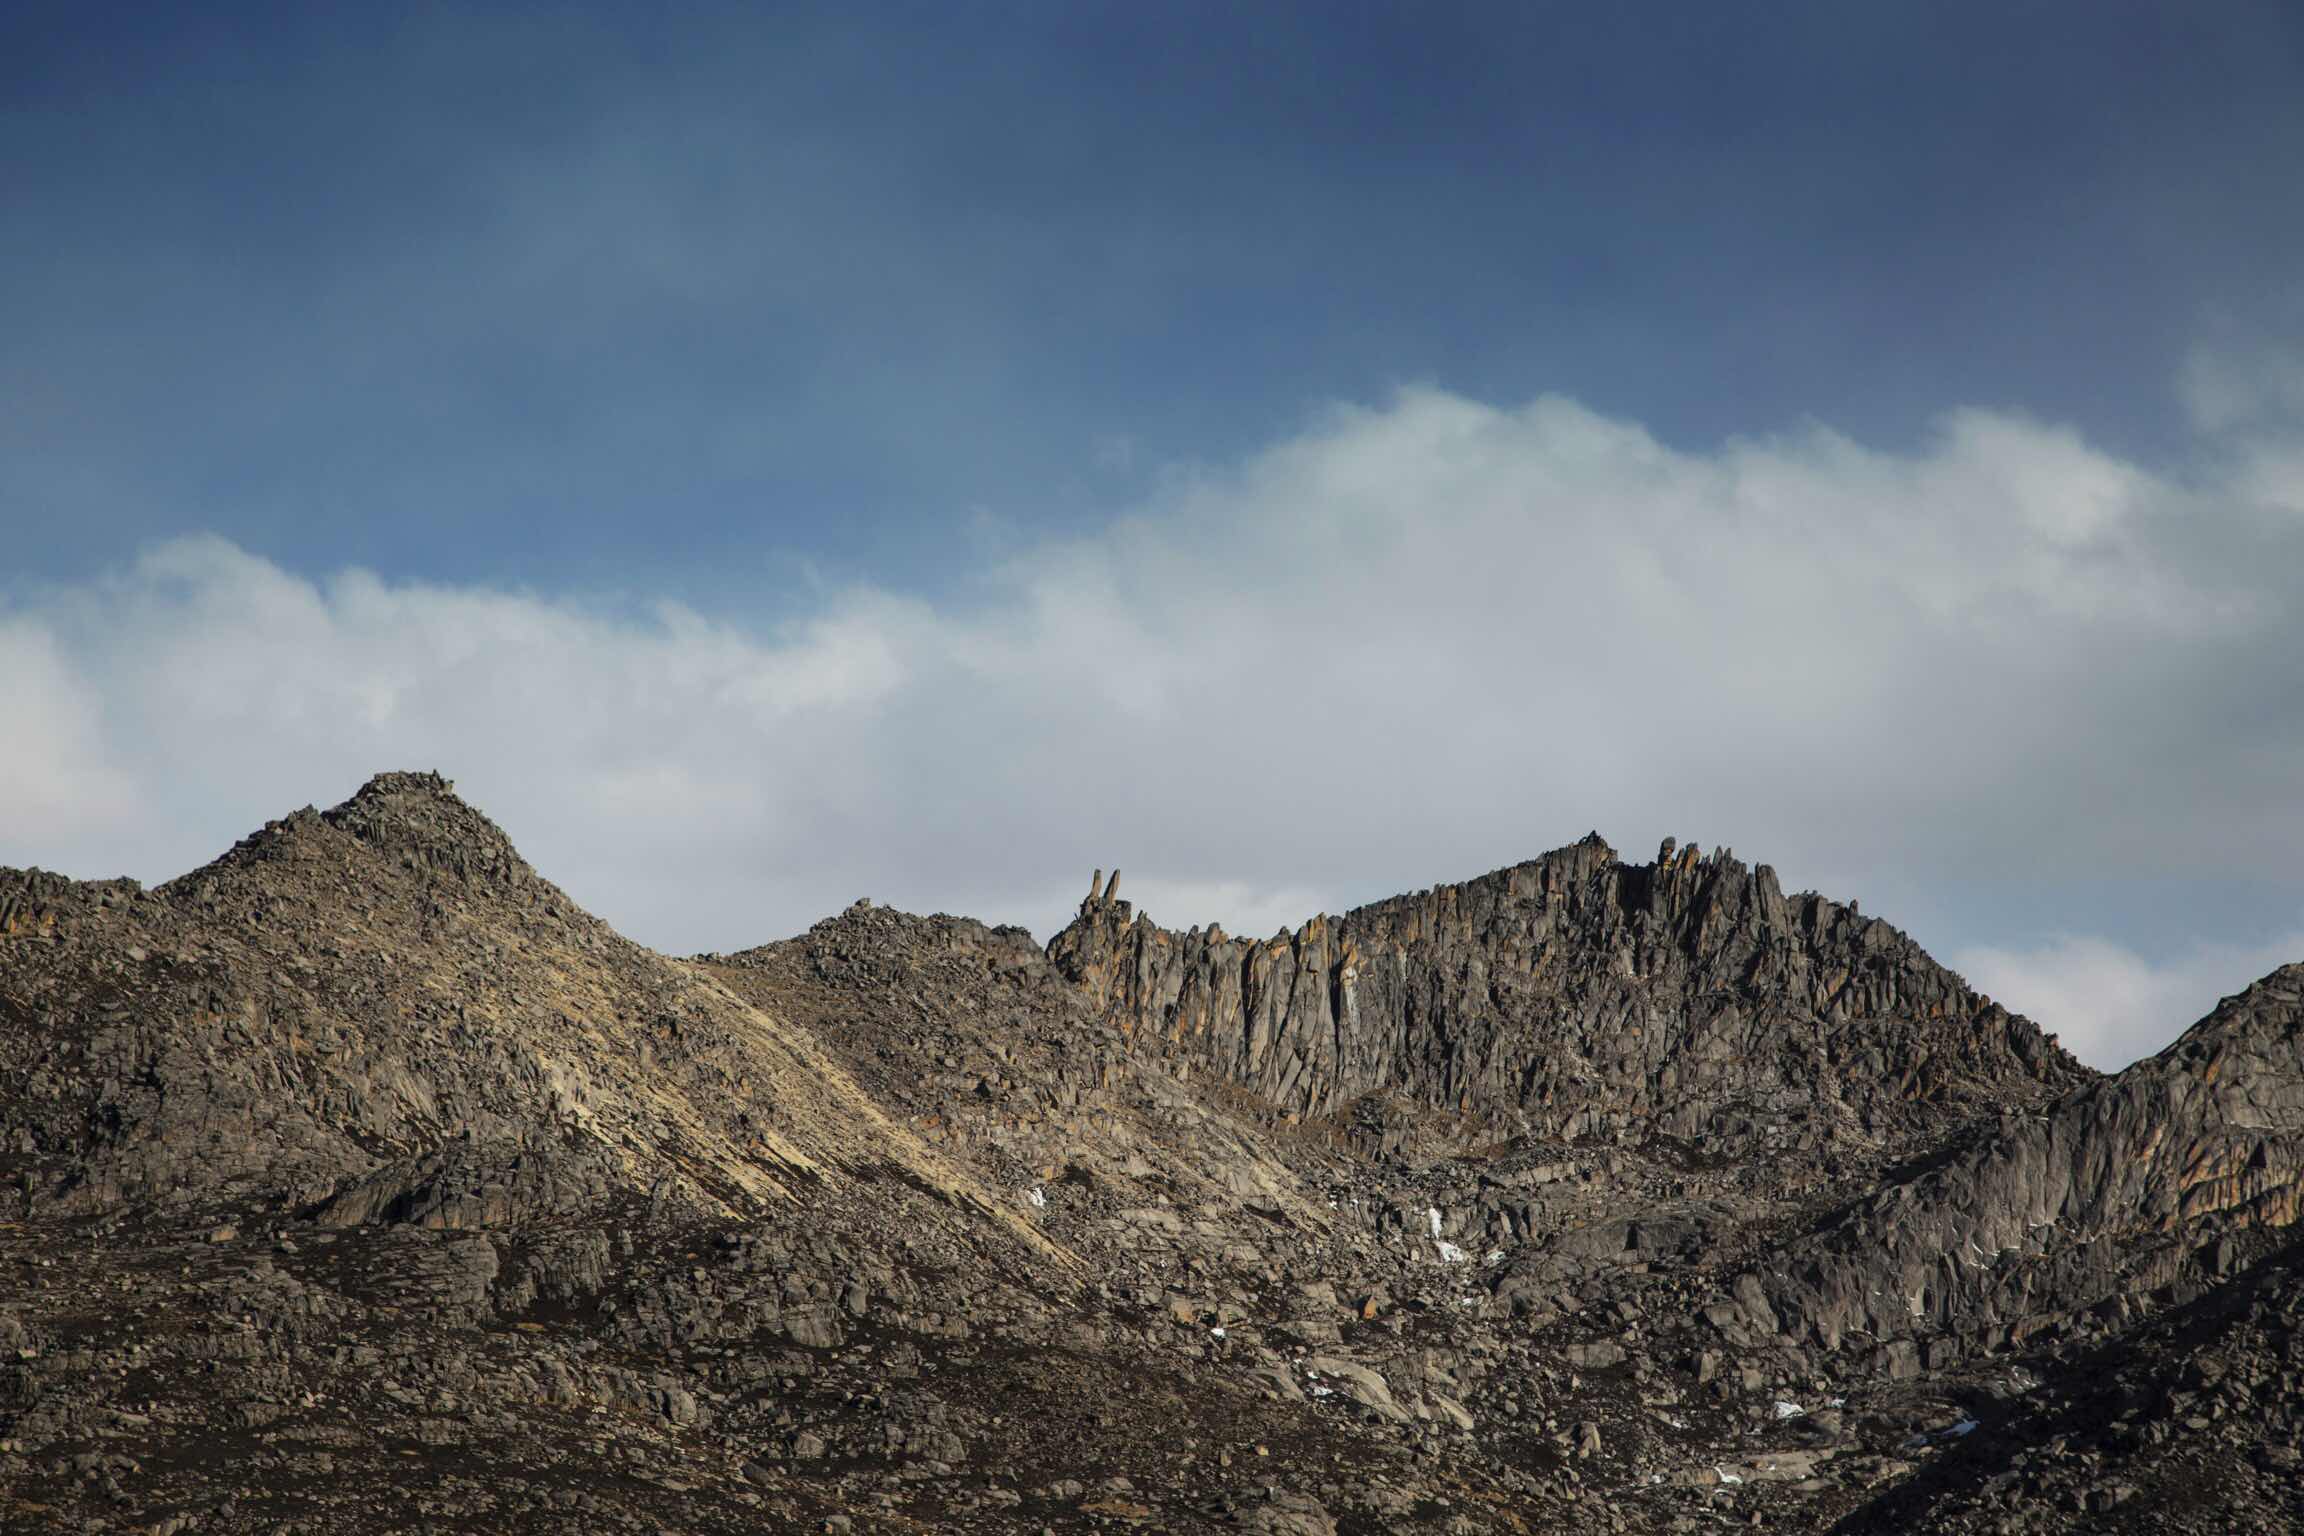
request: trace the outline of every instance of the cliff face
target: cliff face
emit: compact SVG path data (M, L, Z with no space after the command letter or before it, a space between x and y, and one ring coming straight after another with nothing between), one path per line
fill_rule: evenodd
M2093 1307L2124 1317L2141 1306L2180 1300L2257 1256L2304 1213L2304 965L2290 965L2227 1000L2165 1051L2031 1114L2012 1116L1990 1136L1868 1195L1780 1256L1772 1318L1830 1348L1881 1340L1898 1370L1915 1370L1921 1345L1946 1357L2009 1347Z
M1572 846L1473 880L1381 902L1262 941L1158 928L1106 889L1092 890L1075 921L1051 942L1050 955L1143 1050L1215 1070L1297 1117L1335 1115L1367 1095L1393 1095L1460 1118L1463 1132L1620 1141L1661 1136L1700 1140L1722 1153L1761 1143L1794 1148L1895 1143L1997 1108L2037 1102L2093 1076L2029 1023L1976 994L1897 929L1816 895L1784 896L1771 869L1668 844L1654 864L1624 864L1596 834Z

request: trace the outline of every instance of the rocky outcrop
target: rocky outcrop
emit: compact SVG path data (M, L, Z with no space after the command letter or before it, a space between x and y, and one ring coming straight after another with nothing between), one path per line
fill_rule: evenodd
M1923 1362L2010 1347L2101 1308L2098 1326L2189 1296L2240 1267L2304 1214L2304 966L2292 964L2229 999L2162 1053L2030 1113L2010 1117L1973 1144L1931 1159L1862 1198L1778 1256L1771 1319L1826 1346L1877 1347L1894 1368L1915 1375Z
M2192 1301L2169 1309L2090 1348L2017 1411L1987 1409L1984 1420L1941 1461L1837 1526L1833 1536L1914 1536L1918 1533L2177 1530L2288 1533L2304 1528L2304 1243L2290 1243Z
M253 1197L350 1221L405 1220L445 1226L507 1226L639 1197L707 1213L745 1213L788 1201L798 1183L856 1169L900 1168L918 1184L978 1209L991 1204L965 1174L887 1116L812 1038L698 970L625 941L532 871L497 827L433 774L382 774L326 814L307 809L267 826L209 865L155 890L24 873L0 879L14 930L0 964L0 1107L9 1135L0 1166L23 1214Z
M299 811L160 889L0 870L0 1528L164 1531L604 1530L1375 1532L1817 1530L2291 1529L2295 1520L2301 967L2268 976L2154 1061L2100 1080L1880 923L1715 853L1624 864L1600 840L1255 942L1155 927L1103 881L1045 952L1020 930L857 903L790 940L682 961L631 944L579 909L437 775L384 774L333 811Z
M1569 848L1466 882L1391 899L1260 941L1209 928L1177 933L1154 925L1098 879L1074 922L1051 941L1050 955L1145 1052L1209 1068L1297 1117L1337 1116L1368 1095L1395 1095L1460 1120L1464 1138L1520 1133L1563 1139L1639 1140L1663 1136L1703 1141L1723 1154L1758 1145L1897 1144L2009 1106L2034 1104L2091 1076L2030 1023L1979 996L1894 927L1816 895L1784 896L1772 869L1667 843L1654 864L1624 864L1596 834Z

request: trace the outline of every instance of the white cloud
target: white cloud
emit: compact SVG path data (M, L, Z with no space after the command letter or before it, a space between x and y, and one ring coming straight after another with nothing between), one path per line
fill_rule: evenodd
M2066 936L2027 950L1978 947L1958 952L1951 963L1981 992L2059 1032L2062 1045L2093 1065L2112 1071L2167 1044L2181 1028L2206 1015L2220 1001L2278 966L2304 958L2304 927L2272 942L2249 946L2197 941L2173 959L2155 964L2128 947L2094 937Z
M2179 376L2179 393L2194 424L2205 432L2225 432L2253 426L2304 424L2304 351L2282 341L2262 339L2244 343L2228 341L2194 348Z
M826 593L809 610L741 624L672 607L632 613L487 586L388 582L355 570L314 582L212 537L160 544L111 577L0 609L0 703L15 703L0 759L0 855L159 878L203 860L263 817L343 795L380 767L439 766L576 896L640 937L673 949L731 948L788 932L858 896L1049 926L1069 914L1092 866L1126 865L1133 897L1172 925L1219 920L1239 932L1502 864L1600 829L1637 854L1667 831L1775 861L1792 884L1853 870L1837 894L1960 890L2050 867L2075 878L2199 878L2304 859L2304 817L2291 792L2304 738L2289 658L2304 653L2304 533L2213 477L2183 485L2102 452L2069 429L1987 411L1954 412L1924 451L1886 454L1819 427L1688 453L1557 396L1509 410L1424 387L1380 405L1343 408L1236 467L1174 475L1139 513L1091 535L1010 550L942 605L868 587Z
M2290 515L2304 515L2304 438L2289 442L2268 441L2250 445L2235 465L2233 483L2236 490L2247 500Z
M2195 429L2217 440L2216 470L2228 493L2238 500L2291 516L2304 513L2304 346L2278 332L2266 337L2195 347L2179 376L2179 392Z
M86 837L126 814L134 801L133 785L106 761L97 728L95 696L75 674L49 629L33 621L0 619L0 721L5 721L14 749L0 749L0 806L7 807L0 825L21 862L70 862Z

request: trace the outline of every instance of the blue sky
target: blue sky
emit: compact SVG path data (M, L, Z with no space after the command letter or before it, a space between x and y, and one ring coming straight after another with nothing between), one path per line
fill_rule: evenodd
M2291 6L924 6L160 8L140 20L112 8L13 6L5 52L6 388L19 406L0 489L66 524L33 551L43 572L84 576L134 541L197 523L312 571L354 559L386 573L678 587L717 602L804 554L837 569L936 581L957 542L989 518L1036 528L1110 515L1166 461L1234 458L1299 425L1312 406L1425 380L1499 401L1560 389L1687 445L1819 417L1870 442L1913 442L1948 403L2009 406L2079 423L2113 449L2177 455L2175 368L2205 329L2290 301L2304 232L2303 17Z
M1658 832L1734 841L2071 1010L2188 1007L2304 930L2304 882L2248 850L2304 848L2283 790L2296 770L2292 498L2304 401L2304 12L2291 5L1131 5L88 7L14 4L0 25L0 620L27 729L0 756L28 811L0 824L0 859L137 871L422 753L472 787L579 896L654 943L732 944L871 893L1050 922L1057 868L1147 864L1176 922L1359 899L1527 855L1599 823L1630 850ZM527 643L599 647L654 755L593 740L582 683L499 666ZM1634 773L1561 737L1641 742L1658 706L1705 723L1727 763ZM246 678L274 707L158 700L126 635ZM517 741L462 689L571 691ZM752 710L750 733L690 739L649 712L692 684L696 711ZM186 785L159 764L228 731L264 749ZM1907 732L1994 759L1903 782ZM400 624L474 628L425 668ZM591 846L605 805L647 831L613 854ZM844 763L836 781L796 785L792 757ZM1793 785L1873 785L1821 810ZM1431 675L1480 682L1440 715ZM1335 835L1265 833L1295 807ZM1656 638L1707 603L1721 630ZM1418 582L1368 585L1365 560L1392 560Z

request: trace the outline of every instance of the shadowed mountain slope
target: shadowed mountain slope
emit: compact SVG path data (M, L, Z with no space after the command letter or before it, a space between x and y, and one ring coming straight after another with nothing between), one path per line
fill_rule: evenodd
M1940 1356L2003 1349L2097 1307L2119 1316L2191 1296L2265 1250L2304 1210L2304 966L2287 966L2225 1001L2166 1050L2032 1114L2012 1116L1986 1137L1871 1193L1781 1254L1774 1313L1830 1349L1853 1338L1892 1342L1902 1369L1915 1369L1915 1340Z

